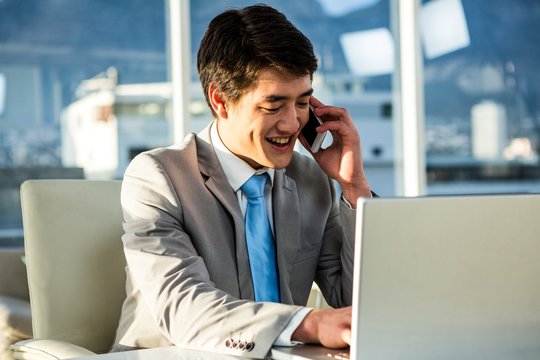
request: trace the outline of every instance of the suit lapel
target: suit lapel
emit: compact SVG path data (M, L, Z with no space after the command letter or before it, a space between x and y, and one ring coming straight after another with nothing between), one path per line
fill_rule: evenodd
M254 300L254 293L252 285L250 268L247 249L245 241L245 230L243 216L236 196L229 185L229 183L210 142L210 126L197 135L196 141L197 145L197 155L199 163L199 169L201 173L206 179L205 185L225 208L228 212L234 223L235 233L233 245L236 251L236 259L238 279L240 298ZM219 238L221 240L226 237Z
M288 304L293 304L293 300L290 287L290 276L294 259L299 248L300 230L300 215L298 195L295 181L284 174L286 170L276 170L274 179L273 198L273 212L274 224L279 224L279 226L274 226L276 238L276 251L280 282L280 288L281 302Z

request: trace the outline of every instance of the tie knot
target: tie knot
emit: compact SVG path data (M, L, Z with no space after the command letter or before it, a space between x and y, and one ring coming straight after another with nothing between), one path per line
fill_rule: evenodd
M268 177L266 173L258 175L254 175L245 182L241 187L244 192L248 198L255 198L264 196L264 188Z

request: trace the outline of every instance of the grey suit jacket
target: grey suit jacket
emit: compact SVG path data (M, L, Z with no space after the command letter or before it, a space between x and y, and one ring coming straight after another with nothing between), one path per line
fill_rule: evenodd
M313 280L317 282L329 304L335 307L350 305L352 297L353 248L355 211L342 204L336 193L334 184L311 158L295 153L289 167L275 172L273 191L273 212L281 303L255 303L245 238L243 217L238 201L226 178L210 142L209 127L198 135L190 134L181 145L150 151L139 155L130 163L123 180L121 200L124 214L124 248L127 261L127 293L113 350L171 345L259 358L263 358L298 308L306 304Z

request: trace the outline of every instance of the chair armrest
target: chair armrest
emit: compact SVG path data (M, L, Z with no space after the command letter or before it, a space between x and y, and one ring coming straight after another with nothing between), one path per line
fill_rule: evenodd
M58 340L42 339L31 339L20 341L10 346L14 360L54 360L96 355L95 353L82 347L66 342Z

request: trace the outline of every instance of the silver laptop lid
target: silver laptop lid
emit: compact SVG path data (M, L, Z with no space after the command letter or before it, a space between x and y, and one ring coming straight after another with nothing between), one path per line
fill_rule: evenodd
M540 359L540 195L497 195L489 196L400 198L364 200L358 204L355 264L355 287L353 303L353 343L351 349L351 359Z

